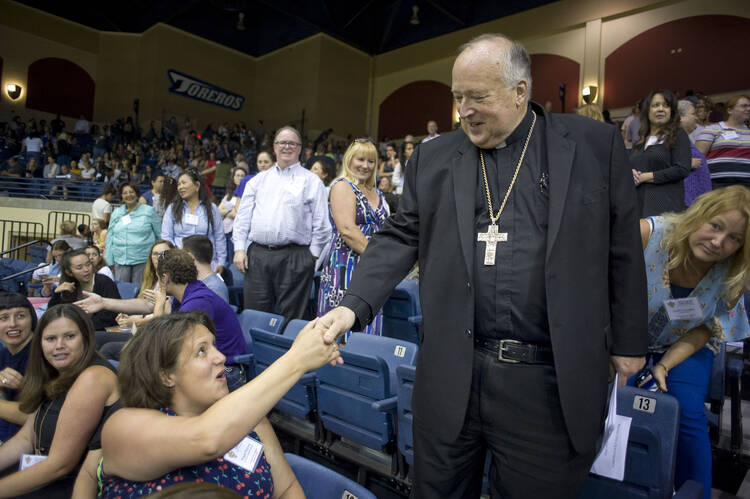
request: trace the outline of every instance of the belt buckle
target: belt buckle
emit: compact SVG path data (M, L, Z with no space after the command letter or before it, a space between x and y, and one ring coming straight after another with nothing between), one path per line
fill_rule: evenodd
M514 344L523 345L523 342L517 340L509 339L501 339L498 354L498 360L509 363L520 363L520 361L518 360L506 358L504 356L504 352L508 350L505 344Z

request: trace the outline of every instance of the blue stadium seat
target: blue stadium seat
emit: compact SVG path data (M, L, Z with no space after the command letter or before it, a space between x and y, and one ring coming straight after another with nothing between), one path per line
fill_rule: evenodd
M140 284L119 281L115 281L119 294L122 299L131 299L137 297L140 288Z
M397 393L398 398L397 407L398 433L397 438L398 448L407 463L411 466L413 465L414 452L413 443L413 427L412 398L416 367L412 365L401 365L396 368L398 387Z
M28 271L37 267L37 264L20 260L9 258L0 258L0 280L0 289L13 292L19 291L19 284L28 282L31 278L32 273L30 272L24 273L10 279L7 278L20 272Z
M289 321L283 331L283 335L288 338L295 339L299 332L307 325L309 321L301 319L294 319Z
M418 330L421 323L421 309L417 279L404 279L395 289L383 307L383 325L382 334L389 337L402 339L414 343L418 343Z
M294 454L286 453L285 456L308 499L329 499L333 498L352 499L376 499L375 495L363 486L320 464Z
M618 390L617 407L618 414L632 418L628 444L624 478L622 482L590 474L579 498L584 499L593 498L622 499L645 498L652 499L665 498L702 498L702 486L696 482L688 481L673 497L673 484L676 454L676 444L679 416L679 404L673 396L626 386Z
M390 473L395 474L398 470L397 453L385 448L395 442L396 430L397 379L396 369L399 364L413 364L416 358L417 345L405 341L353 332L341 354L345 364L337 366L324 366L317 371L318 381L318 413L324 428L334 434L356 443L391 455ZM331 450L344 452L345 446L331 442Z
M315 391L316 376L314 372L308 372L288 391L276 405L276 409L283 413L302 419L307 419L316 406ZM255 358L255 370L257 375L264 370L289 350L296 335L281 335L251 328ZM306 321L297 320L296 321L306 323Z
M232 362L244 364L248 367L248 379L254 377L254 345L251 330L255 330L264 331L273 334L279 334L285 320L283 316L255 310L246 309L241 312L238 317L249 354L236 356Z
M230 304L237 306L241 311L244 304L243 292L244 288L244 275L237 269L233 263L228 266L228 268L231 275L231 284L227 283Z

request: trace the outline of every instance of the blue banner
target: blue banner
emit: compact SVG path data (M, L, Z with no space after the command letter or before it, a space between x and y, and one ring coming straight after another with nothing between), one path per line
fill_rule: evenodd
M219 106L228 109L236 111L240 110L245 101L244 97L180 72L173 69L168 69L167 75L171 84L169 92L177 94L207 103Z

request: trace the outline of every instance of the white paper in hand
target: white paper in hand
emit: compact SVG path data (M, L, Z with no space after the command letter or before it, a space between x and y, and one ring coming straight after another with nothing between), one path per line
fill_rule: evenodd
M622 481L624 477L627 446L632 418L617 414L617 394L618 376L616 374L610 400L608 414L606 419L601 448L592 466L590 471L595 474L620 481Z

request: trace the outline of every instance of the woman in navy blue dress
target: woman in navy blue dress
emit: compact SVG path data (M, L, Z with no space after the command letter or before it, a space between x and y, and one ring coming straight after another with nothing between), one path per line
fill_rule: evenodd
M233 490L243 496L258 498L303 498L304 494L285 458L281 447L265 415L298 380L304 373L337 359L338 351L336 345L326 345L311 323L301 331L290 350L261 375L235 391L228 393L224 367L225 357L216 349L214 326L203 312L193 311L158 317L149 322L123 351L118 373L124 408L109 419L102 432L103 460L99 466L103 498L141 497L166 487L184 482L212 482ZM96 486L97 469L86 468L79 478L80 492Z

